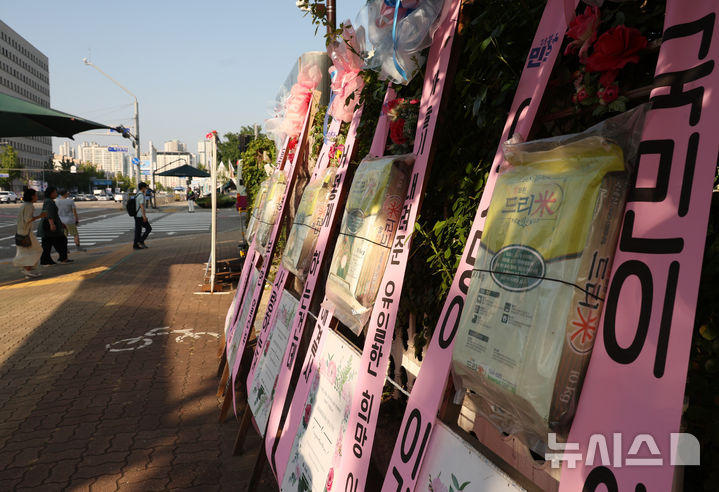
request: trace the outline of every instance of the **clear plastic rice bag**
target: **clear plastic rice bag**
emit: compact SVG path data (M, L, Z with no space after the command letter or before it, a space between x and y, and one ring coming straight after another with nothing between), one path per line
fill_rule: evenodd
M256 239L256 243L262 248L266 247L273 227L278 219L280 203L286 187L286 178L284 172L278 170L273 173L270 179L265 199L263 202L261 215L259 216Z
M314 180L309 183L303 193L286 244L285 250L282 259L283 266L303 282L305 282L322 223L325 218L329 196L336 171L334 167L329 167Z
M262 209L267 192L271 177L268 177L261 183L255 196L253 202L250 219L247 228L247 233L246 237L250 238L250 240L255 237L259 223L259 219L262 213Z
M359 166L352 182L328 276L326 295L335 306L335 316L356 334L360 333L369 318L386 265L392 243L401 216L414 159L412 154L374 158L365 158Z
M578 402L582 384L598 328L623 212L631 165L639 142L644 112L643 108L604 122L582 134L541 141L505 145L505 158L512 166L498 178L490 205L466 300L460 320L453 353L453 376L462 398L466 389L482 414L504 432L516 435L537 453L544 454L549 432L557 433L559 439L566 439Z

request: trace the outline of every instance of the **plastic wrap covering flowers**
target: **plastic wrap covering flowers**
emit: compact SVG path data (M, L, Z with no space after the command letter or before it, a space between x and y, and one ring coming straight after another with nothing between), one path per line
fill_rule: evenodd
M389 79L398 84L408 84L424 63L425 59L421 54L422 50L431 44L432 37L440 22L445 0L369 0L362 15L366 10L368 39L371 46L366 64L367 68L379 71L381 79Z
M262 211L271 178L269 177L261 182L258 190L253 202L251 214L247 229L247 238L253 238L257 232Z
M343 216L338 240L331 263L327 284L326 295L336 307L335 316L356 334L360 333L368 320L376 297L402 211L414 156L408 155L364 159L358 168L352 183Z
M479 253L474 265L466 302L461 315L453 356L455 387L468 389L480 412L504 432L516 435L540 455L545 452L548 432L554 432L565 439L572 421L599 324L628 187L629 163L633 161L640 138L644 107L595 126L582 134L519 144L505 144L505 157L512 166L498 178L488 213Z
M266 247L272 229L279 215L279 206L286 187L286 178L284 172L278 170L271 176L267 191L266 196L263 202L261 214L258 220L256 239L257 244L263 248Z
M285 136L291 137L298 137L301 132L305 117L312 98L312 91L318 86L322 79L322 73L316 65L308 64L301 69L297 77L297 81L291 88L277 116L265 121L265 131L277 142L281 142Z
M328 54L333 63L329 70L332 82L331 87L334 96L331 103L328 113L332 116L345 122L350 122L364 84L363 78L360 74L364 61L360 55L364 49L364 29L360 27L357 34L349 21L344 21L343 29L339 40L332 41L328 46Z
M336 169L328 168L321 174L308 184L304 191L297 210L293 224L288 237L282 261L283 265L303 282L305 281L321 226L326 214L328 201Z

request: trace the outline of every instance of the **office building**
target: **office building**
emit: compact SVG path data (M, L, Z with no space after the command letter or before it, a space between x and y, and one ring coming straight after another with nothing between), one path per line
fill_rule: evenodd
M48 58L30 43L6 24L0 20L0 92L46 107L50 107L49 74ZM39 137L16 137L0 139L0 143L9 144L17 151L20 166L26 168L41 168L53 158L51 137L41 136Z
M78 147L77 157L81 162L94 164L100 170L104 171L107 176L114 176L120 173L127 175L130 173L130 166L129 147L116 145L112 146L102 146L96 143L83 142Z

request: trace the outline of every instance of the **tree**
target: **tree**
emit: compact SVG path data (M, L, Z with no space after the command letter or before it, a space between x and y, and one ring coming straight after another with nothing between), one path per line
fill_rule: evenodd
M242 168L242 179L248 194L248 200L252 203L259 185L265 178L264 163L275 161L276 152L275 143L265 135L260 134L257 139L253 139L249 144L246 151L241 156L243 165Z
M22 167L19 162L17 153L13 147L9 145L2 147L2 152L0 152L0 169L9 174L9 178L0 178L0 186L5 187L9 187L12 185L12 181L20 177L20 171L10 171L10 169L16 169Z
M255 127L252 125L243 125L237 133L228 132L224 136L224 141L218 142L218 162L229 162L235 164L241 158L241 154L248 148L250 142L255 139ZM265 136L259 133L258 138Z

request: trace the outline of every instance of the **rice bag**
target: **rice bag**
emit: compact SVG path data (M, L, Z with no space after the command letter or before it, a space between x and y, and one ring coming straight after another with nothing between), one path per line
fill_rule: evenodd
M335 316L358 335L369 318L379 287L402 211L414 159L414 155L406 155L364 159L358 168L351 186L328 276L326 295L336 306Z
M564 435L569 429L597 331L624 205L628 180L622 148L601 136L590 136L547 150L524 151L520 149L505 152L505 158L514 166L497 179L453 350L453 365L456 387L467 388L481 412L502 431L516 435L537 452L544 452L548 431Z
M305 281L321 226L326 214L328 200L335 174L335 168L330 167L308 184L304 191L296 212L294 222L289 234L282 260L283 266L303 282Z
M250 219L247 228L247 237L251 240L256 234L259 223L259 219L262 213L262 209L266 195L270 180L270 178L266 178L259 186L256 196L254 197Z
M265 248L268 242L270 234L274 225L278 218L281 202L286 186L286 178L284 172L277 170L272 176L269 183L265 199L263 203L261 215L258 221L257 236L256 234L257 243L261 248Z

